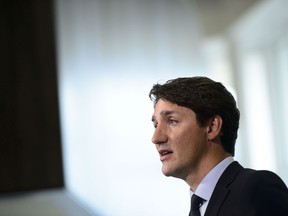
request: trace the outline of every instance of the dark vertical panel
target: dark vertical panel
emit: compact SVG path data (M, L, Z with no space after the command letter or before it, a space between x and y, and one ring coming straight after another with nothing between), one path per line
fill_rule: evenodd
M1 67L0 84L0 167L1 171L0 178L0 192L7 192L28 190L55 187L60 187L64 186L62 163L58 104L56 62L53 11L53 0L27 0L19 1L1 1L1 26L5 26L1 29L0 48Z

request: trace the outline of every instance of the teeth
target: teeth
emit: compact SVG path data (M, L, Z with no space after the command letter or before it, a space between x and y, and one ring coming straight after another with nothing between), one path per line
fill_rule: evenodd
M168 151L166 151L162 153L163 156L169 154L171 152Z

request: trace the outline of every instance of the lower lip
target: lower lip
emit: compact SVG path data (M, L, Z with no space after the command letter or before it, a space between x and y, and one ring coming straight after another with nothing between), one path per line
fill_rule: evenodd
M169 154L161 156L160 155L160 159L163 163L163 161L169 159L172 155L172 153L169 153Z

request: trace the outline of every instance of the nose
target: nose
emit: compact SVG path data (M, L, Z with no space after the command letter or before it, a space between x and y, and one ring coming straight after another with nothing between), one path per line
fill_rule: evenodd
M159 124L155 129L154 133L152 137L152 142L155 144L161 144L166 143L168 138L166 132L165 134L165 130L162 128L161 127Z

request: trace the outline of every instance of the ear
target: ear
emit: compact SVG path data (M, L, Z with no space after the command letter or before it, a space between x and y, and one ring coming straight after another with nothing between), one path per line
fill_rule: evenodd
M208 140L213 140L220 136L221 135L221 131L223 122L222 118L218 115L217 115L215 116L214 116L210 119L208 123L207 128L208 133L207 134Z

